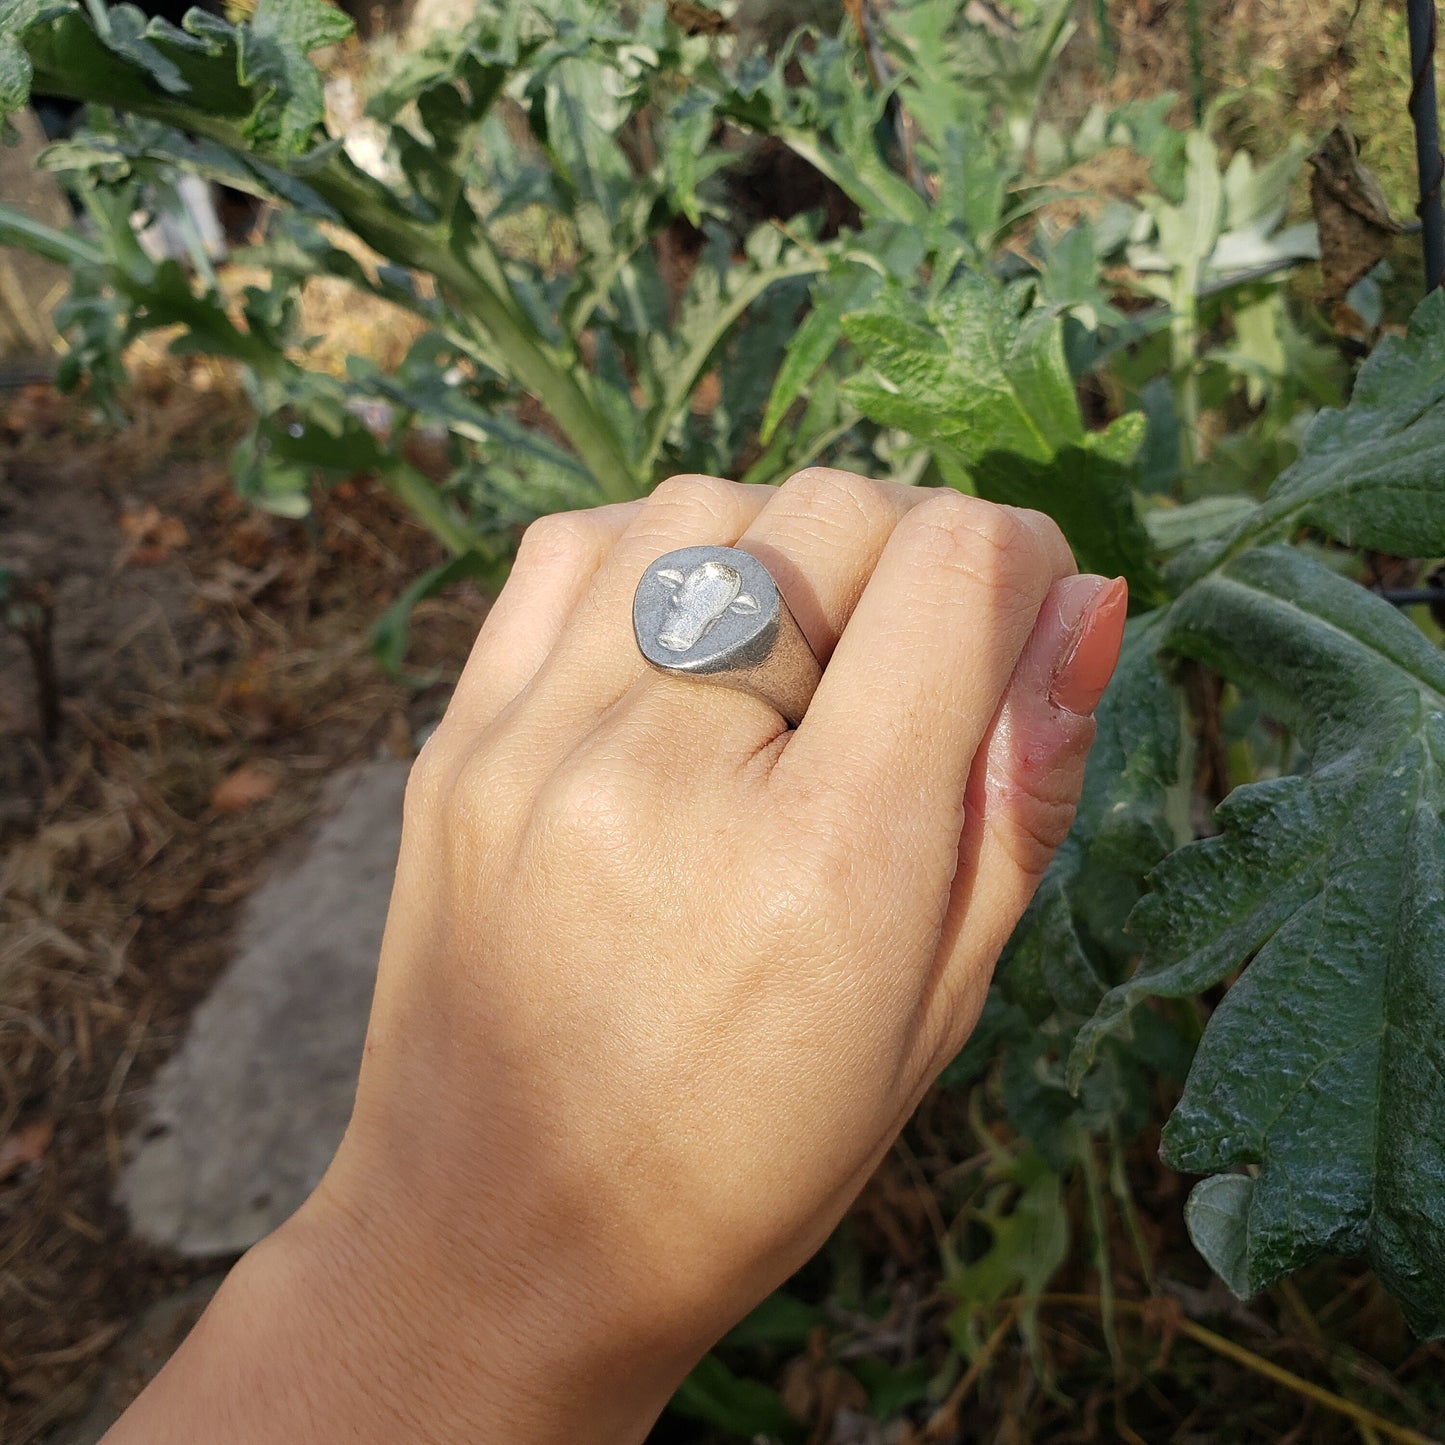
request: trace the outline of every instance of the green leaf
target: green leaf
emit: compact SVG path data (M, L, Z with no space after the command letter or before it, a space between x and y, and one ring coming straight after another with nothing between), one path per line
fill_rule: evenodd
M1308 430L1299 459L1280 476L1256 514L1242 523L1225 545L1226 555L1260 540L1284 536L1300 525L1316 526L1344 543L1409 557L1445 555L1445 293L1436 290L1415 310L1406 337L1385 337L1362 367L1348 407L1321 412Z
M1038 1352L1038 1298L1067 1258L1070 1240L1070 1224L1061 1177L1038 1155L1028 1152L1007 1161L1007 1180L993 1187L974 1219L988 1230L990 1244L982 1254L964 1264L946 1280L959 1305L949 1320L950 1331L967 1358L978 1358L998 1304L1008 1299L1021 1297L1020 1328L1033 1354Z
M371 636L372 651L384 669L394 675L399 672L406 656L411 614L418 603L441 592L455 582L474 577L495 581L499 570L498 558L473 550L462 554L420 574L400 595L373 625Z
M1166 645L1205 662L1251 693L1295 734L1311 759L1306 772L1237 788L1217 810L1220 835L1181 849L1158 868L1130 924L1143 943L1144 960L1134 977L1111 992L1079 1037L1078 1058L1085 1061L1108 1035L1129 1031L1131 1011L1147 996L1191 997L1248 964L1209 1021L1178 1108L1164 1131L1164 1154L1173 1167L1201 1174L1256 1167L1252 1188L1213 1185L1198 1208L1242 1210L1242 1259L1230 1284L1250 1294L1324 1253L1366 1256L1422 1335L1445 1335L1445 870L1445 658L1394 609L1291 548L1251 551L1192 585L1170 609ZM1218 1222L1205 1226L1216 1256L1233 1259Z
M1215 1272L1236 1295L1246 1297L1251 1293L1247 1267L1248 1245L1247 1221L1254 1190L1253 1179L1243 1174L1223 1174L1204 1179L1192 1190L1185 1208L1186 1226L1196 1247Z
M26 28L40 12L42 0L0 0L0 121L7 115L24 107L28 102L32 77L32 64L21 43Z
M315 48L342 42L353 30L351 18L326 0L258 0L251 23L237 28L239 79L265 97L246 125L246 134L257 144L290 153L302 150L324 118L325 112L322 77L308 57Z
M779 424L812 379L837 349L843 334L843 317L858 312L875 297L883 281L876 271L855 263L836 267L814 285L811 308L789 343L783 365L778 369L762 422L760 437L765 446L772 440Z
M776 1391L758 1381L737 1376L715 1354L708 1354L689 1374L672 1398L669 1408L675 1413L704 1422L746 1439L762 1435L790 1440L797 1439L800 1433Z
M1054 311L1030 308L1027 289L1004 290L981 276L965 273L923 314L905 307L897 290L886 291L872 310L844 317L843 333L859 349L871 370L847 382L845 396L876 423L905 430L932 447L947 480L994 500L1044 509L1059 522L1084 569L1127 575L1137 597L1158 597L1161 585L1149 559L1149 543L1132 498L1132 457L1143 438L1143 419L1123 416L1105 433L1085 430L1064 354L1062 324Z
M785 1290L778 1290L766 1298L747 1316L726 1335L725 1342L731 1349L768 1345L803 1346L814 1329L827 1322L827 1314L820 1307L807 1304Z

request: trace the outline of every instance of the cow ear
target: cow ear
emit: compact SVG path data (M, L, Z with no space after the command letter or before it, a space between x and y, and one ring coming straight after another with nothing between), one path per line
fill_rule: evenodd
M732 603L729 610L739 613L757 613L760 609L760 605L752 595L742 592Z
M661 569L654 575L671 590L675 590L683 585L685 579L682 573L675 569Z

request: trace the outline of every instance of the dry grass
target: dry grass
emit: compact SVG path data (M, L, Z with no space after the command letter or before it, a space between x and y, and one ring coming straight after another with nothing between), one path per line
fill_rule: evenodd
M305 820L315 785L328 769L386 748L405 753L417 728L439 710L440 687L413 693L380 674L367 648L368 621L418 570L436 560L433 543L365 480L342 484L306 524L255 515L234 498L219 461L242 420L237 390L223 371L167 366L144 374L131 427L113 434L43 389L13 397L0 418L0 543L54 591L58 666L65 692L63 733L48 751L33 732L27 659L13 644L0 652L0 1159L7 1139L30 1149L0 1177L0 1439L20 1445L83 1402L107 1345L148 1300L197 1270L132 1242L110 1196L139 1088L179 1041L188 1013L224 962L230 917L278 842ZM446 684L469 645L483 603L465 594L418 609L414 663ZM230 812L219 783L246 768L283 784ZM27 537L48 538L47 548L26 550Z

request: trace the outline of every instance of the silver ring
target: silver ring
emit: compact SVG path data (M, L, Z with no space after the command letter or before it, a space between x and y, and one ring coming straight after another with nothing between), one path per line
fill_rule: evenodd
M724 546L695 546L667 553L648 566L640 580L634 597L633 624L638 647L646 661L661 672L725 686L752 694L771 705L795 728L801 720L821 679L821 666L766 567L748 552Z

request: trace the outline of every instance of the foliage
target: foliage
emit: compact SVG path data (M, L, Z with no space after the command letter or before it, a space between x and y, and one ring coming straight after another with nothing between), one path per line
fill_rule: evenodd
M1422 1335L1445 1335L1445 840L1442 836L1445 667L1416 624L1359 585L1362 549L1423 563L1445 555L1445 299L1436 296L1367 359L1346 407L1340 353L1282 282L1317 251L1313 227L1286 224L1303 144L1263 161L1167 123L1170 100L1092 111L1070 132L1040 114L1069 7L1037 0L1002 37L951 0L908 0L863 28L793 34L771 58L680 27L656 6L627 21L585 0L540 10L487 2L469 26L400 61L373 98L391 180L374 180L322 129L321 87L304 51L339 36L329 6L261 0L247 25L191 14L182 30L114 9L107 34L71 0L0 0L0 104L14 106L30 84L116 108L48 156L85 205L87 235L61 236L0 208L0 233L72 266L69 378L116 396L124 345L146 329L181 327L177 344L232 358L246 370L258 422L236 458L237 484L263 507L299 515L318 480L375 472L447 546L452 559L413 586L379 629L384 655L401 663L408 606L461 575L500 576L520 523L542 511L640 495L669 470L707 470L770 482L817 458L1048 510L1086 568L1128 576L1135 610L1099 723L1078 817L1006 953L978 1033L943 1080L955 1096L1001 1104L1015 1133L1008 1148L979 1126L986 1159L945 1251L956 1350L975 1358L1004 1300L1032 1342L1039 1297L1078 1240L1067 1201L1081 1192L1109 1319L1106 1207L1135 1219L1121 1151L1156 1118L1158 1086L1183 1092L1163 1135L1167 1162L1199 1175L1186 1215L1199 1250L1235 1292L1249 1296L1324 1254L1365 1255ZM253 259L268 278L236 296L137 245L130 218L159 184L189 169L274 200L281 211ZM425 331L393 375L357 357L340 378L309 366L295 295L325 274L420 317ZM811 216L740 225L730 186L760 138L814 166L853 210L840 227ZM779 1396L712 1358L688 1382L677 1409L737 1434L789 1435ZM1152 186L1056 222L1069 168L1112 147L1144 157ZM726 1343L734 1351L798 1348L826 1323L806 1301L781 1293ZM858 1370L853 1382L879 1412L941 1397L951 1380ZM452 474L440 483L407 461L408 432L440 424L450 439ZM1200 755L1230 732L1233 791L1201 789ZM1229 682L1225 716L1211 716L1184 682L1199 663ZM848 1296L849 1244L830 1245L835 1301ZM501 243L521 220L559 240L549 248ZM384 434L362 420L378 404L394 419Z

